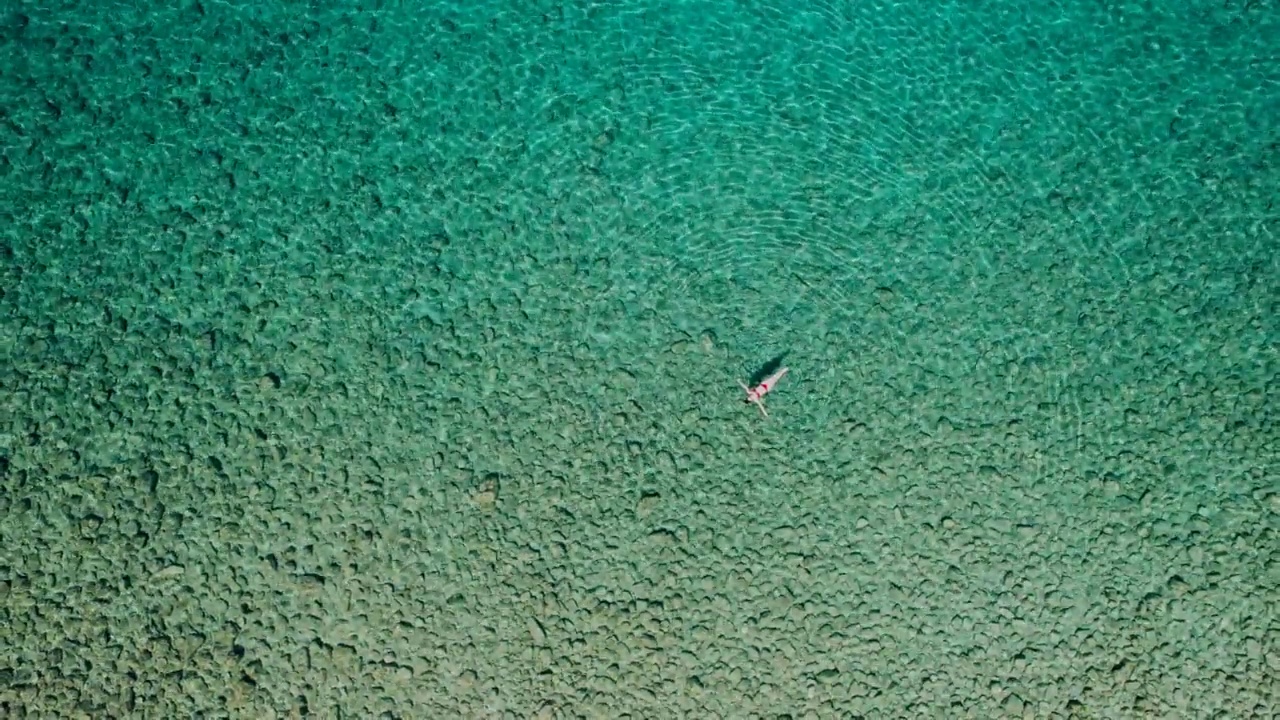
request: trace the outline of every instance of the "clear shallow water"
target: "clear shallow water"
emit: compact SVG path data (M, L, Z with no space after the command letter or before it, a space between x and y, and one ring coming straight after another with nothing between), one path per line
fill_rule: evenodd
M0 408L0 589L5 614L0 707L17 716L290 715L420 717L1050 717L1265 717L1273 713L1278 656L1268 598L1275 595L1276 199L1275 12L1260 4L1197 4L1165 10L1071 2L1036 11L1008 4L592 5L469 3L464 7L195 4L176 10L99 4L5 11L3 393ZM780 353L791 371L768 400L769 420L742 403L737 384Z

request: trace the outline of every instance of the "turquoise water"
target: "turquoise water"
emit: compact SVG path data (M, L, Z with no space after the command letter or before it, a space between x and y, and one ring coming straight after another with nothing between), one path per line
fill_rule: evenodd
M199 0L171 8L136 2L9 4L0 12L0 324L0 717L773 718L1264 718L1277 711L1277 442L1280 18L1273 3L927 2L470 2L449 7L403 2L252 3ZM776 361L791 368L757 412L738 386Z

